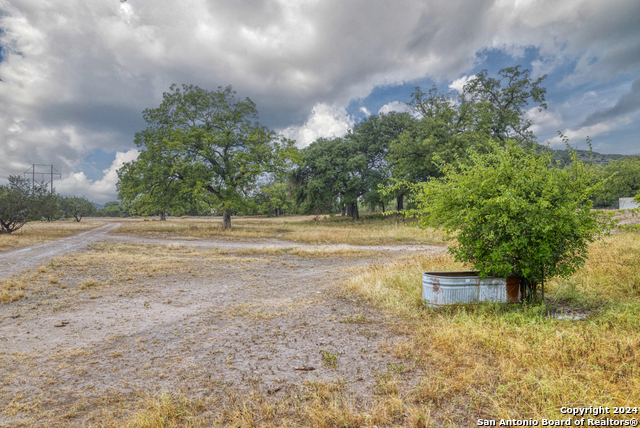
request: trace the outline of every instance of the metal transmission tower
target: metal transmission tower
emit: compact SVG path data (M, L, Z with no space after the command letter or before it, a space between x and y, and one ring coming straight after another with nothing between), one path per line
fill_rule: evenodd
M50 193L53 194L53 183L54 175L61 179L61 173L55 169L53 165L39 164L32 164L32 168L26 170L23 174L24 177L27 178L27 174L30 174L32 179L32 190L35 188L36 176L40 176L41 180L38 184L50 184ZM45 172L43 171L41 172L37 171L37 167L49 167L50 170ZM45 183L45 176L49 176L50 180Z

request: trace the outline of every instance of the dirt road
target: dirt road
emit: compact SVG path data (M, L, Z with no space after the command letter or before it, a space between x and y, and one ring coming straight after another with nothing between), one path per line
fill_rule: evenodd
M182 391L189 396L204 397L231 391L242 393L253 391L266 395L287 394L305 381L346 382L366 406L389 367L403 367L397 381L409 388L418 379L411 364L400 355L404 336L394 327L395 321L378 311L342 297L338 286L361 265L388 262L391 252L415 251L415 248L386 248L379 255L326 257L259 254L263 248L299 246L285 241L194 241L146 239L110 234L119 224L113 223L55 242L0 255L0 274L19 277L21 272L49 263L45 269L24 275L28 298L0 306L0 426L79 426L104 421L104 411L116 405L126 417L134 398L145 392ZM253 255L212 255L212 249L256 249ZM443 251L442 247L428 247L422 251ZM179 243L180 251L165 249ZM295 370L313 366L313 370Z
M86 249L88 244L109 238L111 232L121 225L118 223L111 223L73 235L69 237L35 246L25 248L0 254L0 278L3 278L11 274L27 270L38 266L50 260L54 257L58 257L70 252Z

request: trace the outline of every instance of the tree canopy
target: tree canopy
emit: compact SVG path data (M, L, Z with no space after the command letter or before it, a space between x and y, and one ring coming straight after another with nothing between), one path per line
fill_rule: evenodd
M634 197L640 193L640 156L629 157L612 161L603 168L601 178L608 179L604 186L598 193L595 198L596 204L600 206L605 206L609 207L614 206L618 203L619 198L628 197Z
M73 217L79 223L83 217L96 214L97 208L87 199L83 197L64 197L60 199L60 208L62 211L64 217Z
M321 137L303 150L301 164L294 174L294 179L298 185L296 199L306 212L314 212L331 211L334 205L355 204L358 197L365 192L363 174L366 168L366 162L364 156L356 152L352 141L341 138L326 139Z
M143 116L148 125L147 129L136 133L135 144L142 149L139 159L124 166L119 175L120 197L126 201L134 201L164 209L168 206L172 207L187 200L197 200L222 209L225 228L231 228L231 213L243 207L250 192L257 186L258 179L263 173L280 170L290 165L291 159L296 157L294 142L278 136L257 122L257 111L255 105L249 98L239 99L230 85L212 92L193 85L172 85L169 92L163 94L163 101L158 108L145 110Z
M478 131L487 133L497 140L504 142L508 139L514 140L521 144L535 143L535 136L530 129L532 122L527 116L525 108L532 102L538 103L538 109L543 110L547 108L545 101L546 89L541 85L548 76L544 75L535 80L530 77L530 69L521 70L519 65L499 70L497 77L489 77L487 70L483 70L479 73L464 86L461 106L471 118L474 128Z

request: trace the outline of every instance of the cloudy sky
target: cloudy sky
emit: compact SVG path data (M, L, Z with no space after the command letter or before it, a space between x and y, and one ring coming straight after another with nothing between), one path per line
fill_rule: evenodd
M172 83L195 84L208 90L231 84L241 97L249 96L257 105L262 123L298 141L301 148L321 136L341 135L369 114L405 109L414 86L456 91L466 79L485 68L491 74L504 67L520 64L537 76L547 74L548 111L530 110L540 142L558 145L557 130L564 132L575 146L583 148L585 137L591 136L596 151L603 153L640 154L640 1L636 0L419 0L181 0L0 0L0 182L31 167L32 163L53 164L63 177L55 186L60 193L84 195L99 203L115 199L116 168L138 155L133 143L134 133L145 128L141 111L157 105Z

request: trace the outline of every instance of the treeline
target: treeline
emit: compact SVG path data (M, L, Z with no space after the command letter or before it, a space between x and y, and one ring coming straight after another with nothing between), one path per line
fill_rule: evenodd
M534 144L535 137L530 130L531 121L526 118L524 109L531 101L543 109L546 90L541 86L544 78L532 79L528 70L512 67L500 71L497 77L490 77L485 70L466 85L462 94L441 93L434 87L426 93L417 87L410 102L413 113L393 113L369 116L342 138L321 138L302 150L297 150L294 142L277 135L257 122L257 111L251 99L238 99L231 87L210 91L193 86L172 86L160 106L143 112L148 128L136 134L135 143L141 149L138 159L123 166L119 171L119 198L137 214L159 214L163 219L166 212L179 215L201 204L223 215L225 227L230 227L231 214L340 213L357 218L362 204L372 209L403 209L408 190L402 183L424 181L440 175L440 164L461 162L468 148L485 144L491 140L506 141L512 139L524 145Z
M546 90L541 86L544 76L536 80L531 79L528 71L515 67L501 70L495 78L483 72L465 86L461 94L441 93L435 86L426 93L416 87L409 104L412 113L391 113L370 116L358 124L343 138L319 139L303 150L300 165L292 172L288 187L290 191L290 204L303 213L339 213L357 218L359 205L373 211L406 208L407 184L427 181L441 176L445 164L458 166L468 161L467 151L472 148L482 152L492 140L502 145L509 140L538 153L551 151L552 160L559 169L571 164L571 153L566 150L552 150L536 142L536 137L531 130L532 123L525 114L525 106L535 104L540 109L546 109L545 98ZM602 155L588 151L575 151L576 159L602 166L597 179L606 181L603 189L594 198L594 205L600 207L617 207L619 197L634 197L640 189L640 156Z
M225 227L230 227L231 215L264 215L338 213L358 219L361 208L373 211L401 210L411 208L410 185L442 176L442 165L460 166L468 162L467 150L482 151L493 143L504 145L510 140L533 152L543 152L551 150L537 143L526 111L533 106L546 110L544 76L534 80L528 71L517 66L500 70L495 77L483 71L466 84L460 93L442 93L435 86L426 92L416 87L408 104L412 113L398 112L368 116L341 138L320 138L300 151L294 144L255 122L257 111L251 100L237 98L231 87L210 91L193 86L171 87L159 108L144 110L148 128L136 134L135 142L140 149L140 158L123 166L119 172L118 195L131 215L178 215L215 212L223 215ZM619 197L635 196L640 188L640 161L638 157L608 156L579 150L576 158L603 166L599 180L611 177L594 202L599 207L614 207ZM572 160L568 151L553 151L554 164L559 168L565 168Z
M461 92L445 93L434 87L427 91L416 88L408 104L411 111L372 115L359 122L343 137L318 139L304 149L298 150L293 142L259 124L256 106L249 98L240 99L230 86L210 91L192 85L172 86L159 107L145 110L142 115L149 126L134 137L141 154L136 160L125 164L118 172L118 201L109 202L100 210L84 198L47 195L46 190L14 176L7 186L2 186L0 226L3 233L10 233L30 219L80 218L94 215L118 217L158 214L163 221L169 215L222 215L224 227L231 227L231 215L339 214L358 218L361 210L382 211L411 209L414 202L410 193L411 185L443 176L443 166L461 167L469 163L468 150L481 153L496 145L504 146L511 141L531 152L547 152L551 149L537 143L527 111L531 106L546 110L544 76L534 80L528 71L517 66L500 70L495 77L483 71L466 84ZM578 151L575 158L600 166L598 180L606 181L601 191L593 197L594 207L616 207L618 198L635 196L640 189L640 156L602 155L588 151ZM551 154L556 168L565 168L572 162L570 152L559 150Z

